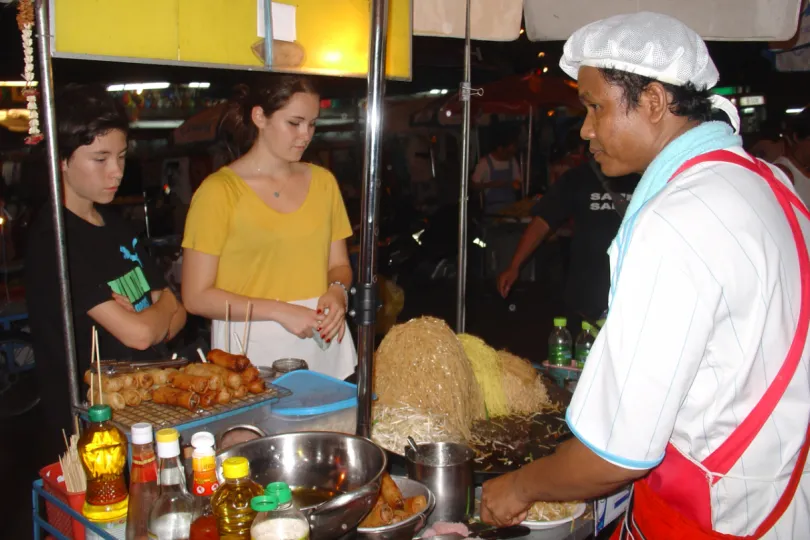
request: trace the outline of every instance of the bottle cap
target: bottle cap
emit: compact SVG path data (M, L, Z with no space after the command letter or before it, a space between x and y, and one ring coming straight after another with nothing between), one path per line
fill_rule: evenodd
M290 488L285 482L274 482L267 485L265 492L265 494L276 498L278 504L281 505L288 503L292 500L292 496Z
M180 455L179 438L179 434L177 430L173 428L160 429L156 434L157 448L158 457L163 458L172 458Z
M266 512L276 510L278 507L278 503L276 497L269 495L261 495L261 496L252 497L250 505L253 510L257 512Z
M91 422L101 422L110 420L112 416L112 411L109 405L94 405L89 408L88 413L89 418Z
M583 321L581 326L582 330L589 331L592 329L592 325L588 322L587 321Z
M153 443L153 434L152 425L148 423L137 423L131 426L131 440L132 444L141 445Z
M215 438L210 432L202 431L194 434L191 439L191 444L195 449L205 449L209 448L213 449L215 442Z
M233 457L226 459L223 463L223 476L227 479L236 479L246 477L249 475L249 465L248 460L244 457Z
M554 318L553 323L555 327L563 327L567 326L567 319L563 317L558 317Z

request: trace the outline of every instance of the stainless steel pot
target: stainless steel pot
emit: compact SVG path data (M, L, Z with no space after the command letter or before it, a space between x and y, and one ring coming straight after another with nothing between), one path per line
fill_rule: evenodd
M302 432L270 436L239 444L219 453L217 457L218 474L221 478L221 464L225 459L235 456L242 456L249 459L252 479L264 486L271 482L282 481L293 487L305 487L340 492L338 496L321 504L301 509L310 521L312 540L328 540L338 538L354 530L362 519L372 508L379 493L382 474L387 465L387 459L384 451L368 439L340 433L324 432Z

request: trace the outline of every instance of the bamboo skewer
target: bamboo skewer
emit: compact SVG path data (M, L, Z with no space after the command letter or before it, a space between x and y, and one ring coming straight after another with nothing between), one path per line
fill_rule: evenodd
M249 333L253 306L251 301L248 301L246 310L245 321L245 326L243 330L243 337L240 343L241 353L243 356L247 356L247 348L249 341Z
M202 348L197 348L196 350L202 362L203 363L207 363L207 360L201 349Z
M233 335L233 336L238 345L240 350L240 354L245 355L245 352L242 340L241 340L238 335L234 330Z
M94 347L96 355L97 371L98 380L99 396L99 403L103 406L103 389L101 373L100 354L98 339L98 334L95 326L93 326L93 336L95 343L95 347ZM92 374L91 377L92 380Z
M225 333L226 351L230 354L230 306L229 301L226 300L225 313Z

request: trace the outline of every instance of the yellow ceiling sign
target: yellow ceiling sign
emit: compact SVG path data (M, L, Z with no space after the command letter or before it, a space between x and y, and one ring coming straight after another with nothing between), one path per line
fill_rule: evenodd
M51 0L55 39L53 56L171 64L203 65L257 69L263 68L263 39L260 35L259 6L264 0L141 0L135 3L125 0ZM289 18L274 23L274 35L286 39L293 31L295 42L273 40L273 70L362 77L367 75L370 19L370 2L366 0L278 0L278 4L293 6L286 14L293 13L294 23L290 29ZM386 70L388 78L411 79L411 0L389 0ZM285 24L285 28L275 28L275 24Z

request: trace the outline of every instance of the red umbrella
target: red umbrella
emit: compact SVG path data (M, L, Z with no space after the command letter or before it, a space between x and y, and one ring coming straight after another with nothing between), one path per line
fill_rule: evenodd
M484 113L524 115L528 114L530 109L552 108L562 106L581 108L582 106L578 98L577 86L575 82L563 78L532 73L533 74L513 76L491 83L482 86L483 94L479 96L474 95L470 98L474 114L478 112ZM443 107L441 113L460 114L463 104L459 101L455 101Z

